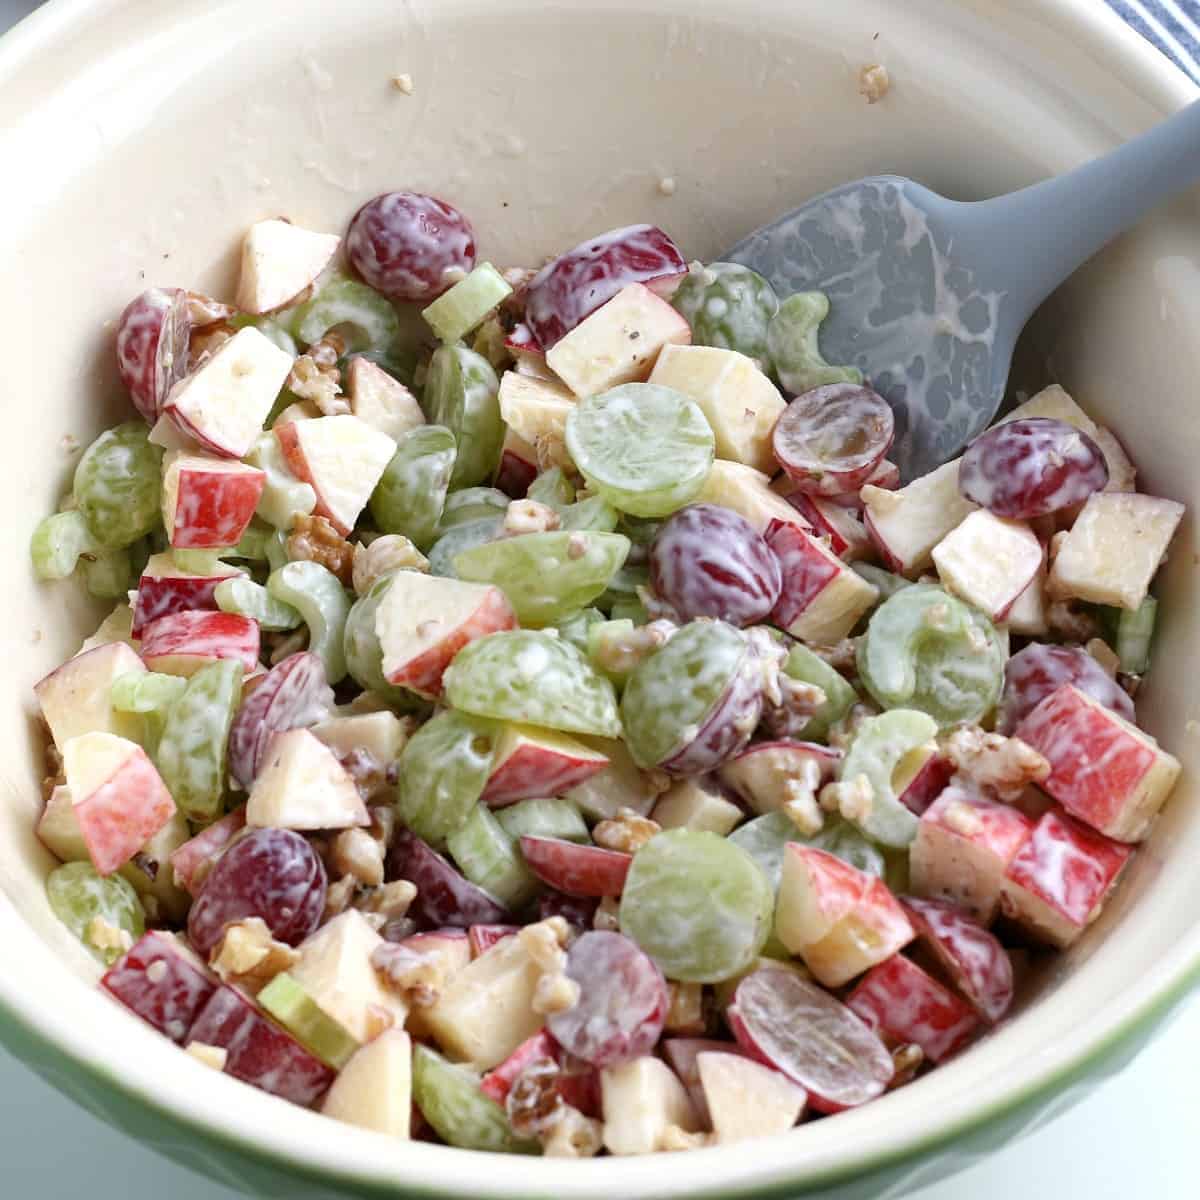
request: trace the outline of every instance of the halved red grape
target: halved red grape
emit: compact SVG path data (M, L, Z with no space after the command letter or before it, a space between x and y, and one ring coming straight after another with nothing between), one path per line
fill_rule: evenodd
M988 430L971 443L962 456L959 473L960 494L1001 517L1027 519L1051 514L1085 501L1094 492L1103 490L1109 479L1108 464L1099 446L1086 433L1058 419L1029 418L1007 422Z
M396 834L388 861L388 879L407 879L417 887L417 895L407 912L424 930L447 927L468 928L474 925L510 924L513 916L499 901L461 875L447 860L419 837L405 828Z
M350 222L345 242L347 256L356 273L370 286L392 299L428 303L453 285L459 272L467 273L475 267L475 233L464 215L447 203L427 195L411 192L392 192L375 197L360 208Z
M600 901L599 897L577 897L552 889L543 893L538 902L538 919L542 920L559 915L576 930L586 930L591 929Z
M275 828L259 828L233 844L213 865L189 914L188 933L193 946L205 957L220 941L228 924L252 917L261 917L275 939L295 946L316 929L324 909L328 880L321 860L307 840L293 831Z
M655 963L629 938L616 932L592 931L579 936L568 950L566 974L580 986L580 999L572 1008L549 1016L546 1026L564 1050L596 1066L612 1066L650 1053L661 1035L669 1005L668 985Z
M525 322L541 348L546 351L587 316L630 283L673 282L687 270L686 261L673 240L662 230L646 223L612 230L578 245L541 269L529 284L525 295Z
M703 503L686 506L671 516L659 530L649 550L651 588L685 620L710 616L743 628L764 620L773 608L781 590L780 563L763 538L746 519L729 508Z
M1073 684L1090 697L1129 721L1136 720L1133 700L1085 649L1032 642L1012 656L1006 664L1004 686L999 703L996 724L998 732L1010 736L1025 715L1063 684Z
M116 355L118 372L137 410L149 423L154 424L171 386L186 374L191 326L186 292L182 289L150 288L130 302L119 318L116 341Z
M796 397L779 417L773 435L773 451L783 470L805 491L830 497L856 490L870 478L894 441L894 416L886 401L869 387L846 383L819 386Z
M583 845L558 838L525 835L520 838L521 851L527 865L540 879L568 895L582 897L620 896L633 855L592 845Z

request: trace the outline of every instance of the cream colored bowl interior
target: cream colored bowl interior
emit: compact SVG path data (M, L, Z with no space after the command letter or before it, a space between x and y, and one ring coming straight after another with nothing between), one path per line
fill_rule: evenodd
M0 323L8 430L0 448L9 683L0 700L7 743L0 808L0 938L6 949L0 996L51 1039L185 1116L319 1168L465 1195L692 1195L810 1177L924 1142L1063 1070L1120 1027L1200 956L1200 817L1196 803L1199 652L1194 521L1180 531L1162 587L1164 623L1152 682L1138 703L1149 728L1186 763L1186 778L1104 919L1046 983L1040 1001L953 1065L868 1108L741 1151L584 1163L491 1160L422 1144L401 1148L282 1104L196 1065L89 987L96 972L46 908L41 884L50 860L32 836L40 788L31 684L77 646L99 617L70 587L39 587L28 569L28 534L68 486L75 457L66 447L127 416L112 362L113 321L129 298L148 284L196 285L228 298L236 243L250 221L275 214L338 232L361 201L388 188L429 190L458 204L476 224L482 256L502 264L532 264L598 230L645 219L666 226L691 257L712 258L754 226L827 186L865 173L900 172L960 198L984 197L1066 169L1134 134L1187 99L1188 87L1101 8L1085 1L717 0L209 0L204 5L57 0L0 49L0 229ZM1027 384L1056 378L1128 444L1148 490L1198 506L1200 487L1196 381L1200 376L1200 212L1190 196L1111 248L1040 314L1018 368ZM880 60L890 68L894 90L871 107L856 92L857 67ZM411 97L390 85L397 71L413 74Z

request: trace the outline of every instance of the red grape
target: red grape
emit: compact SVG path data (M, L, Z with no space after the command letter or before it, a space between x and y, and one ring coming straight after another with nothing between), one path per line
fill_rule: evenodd
M428 303L452 286L457 271L468 272L475 266L475 234L469 222L457 209L434 197L412 192L392 192L375 197L360 208L350 222L345 242L347 257L358 275L370 286L395 300Z
M576 930L586 930L591 929L600 900L595 897L577 897L555 890L548 890L539 898L538 911L539 921L555 916L561 916Z
M661 526L650 548L650 582L655 593L686 620L710 616L743 628L761 621L772 611L781 589L780 563L763 538L745 518L729 509L713 504L694 504L677 511Z
M1051 514L1081 503L1108 484L1109 472L1103 452L1087 434L1065 422L1046 418L1028 418L1000 424L979 436L962 455L958 486L963 496L1002 517L1028 519Z
M119 375L139 413L152 425L157 419L162 405L173 384L186 375L191 327L186 292L182 289L150 288L130 302L119 318L116 341L116 356Z
M845 383L819 386L794 398L778 419L773 435L773 450L784 471L804 490L828 497L855 491L869 480L891 445L894 435L894 416L886 401L869 387Z
M461 875L446 859L411 831L402 828L396 835L389 858L389 879L407 879L417 887L417 895L407 913L423 929L435 929L445 927L469 928L474 925L494 925L511 923L512 915L500 902Z
M295 946L316 929L324 909L327 887L326 869L308 841L293 831L275 828L259 828L237 841L218 859L210 871L189 914L188 933L192 944L205 957L222 939L226 926L245 918L260 917L277 940Z
M612 1066L650 1053L661 1035L669 1005L668 987L658 967L630 938L616 932L592 931L577 937L568 950L566 974L580 986L580 1000L570 1009L548 1016L547 1029L566 1051L595 1066Z
M998 732L1010 736L1023 718L1044 699L1064 684L1073 684L1091 698L1131 722L1135 720L1134 703L1130 697L1085 649L1032 642L1012 656L1006 664L1004 687L999 704L996 725Z
M620 896L632 859L631 854L591 845L582 845L557 838L525 835L520 840L522 854L529 868L543 881L571 896L588 897Z
M587 316L631 282L673 281L688 269L682 254L670 237L658 227L642 224L608 231L577 246L542 268L529 284L526 293L525 321L540 347L546 351Z

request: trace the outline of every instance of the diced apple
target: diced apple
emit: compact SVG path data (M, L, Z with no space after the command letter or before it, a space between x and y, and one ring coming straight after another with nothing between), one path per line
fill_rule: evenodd
M553 374L545 364L545 354L534 338L527 324L519 323L505 336L504 347L516 364L516 369L523 373L542 378L553 378Z
M518 619L502 590L498 587L408 571L397 572L376 612L375 623L383 654L383 672L390 683L408 688L432 699L441 695L443 673L458 652L471 641L491 633L516 628Z
M520 838L521 853L532 871L546 883L569 896L588 897L620 896L632 861L632 855L595 846L583 845L561 839L526 835Z
M783 582L780 597L771 616L772 621L793 636L809 643L831 645L845 638L878 598L878 590L841 561L821 542L794 524L772 520L763 536L779 560Z
M560 1056L559 1047L547 1030L542 1029L518 1046L503 1062L483 1076L480 1087L483 1093L499 1104L503 1105L512 1086L520 1074L533 1063L547 1059L557 1062Z
M179 568L170 552L151 556L140 578L133 610L132 634L139 638L147 625L161 617L184 611L218 611L214 590L221 581L243 574L238 568L219 562L212 574L199 574Z
M243 242L239 283L235 305L246 313L263 314L282 308L295 299L319 277L331 260L341 241L337 235L317 233L302 228L282 219L270 219L257 222L250 227Z
M514 454L523 457L528 453L522 446L532 448L533 458L523 460L533 465L536 471L539 447L552 460L565 455L565 426L568 415L575 406L577 398L557 380L533 377L517 371L507 371L500 379L499 401L501 413L508 431L519 441L504 444Z
M771 433L786 404L776 387L752 359L736 351L705 346L669 344L663 347L649 381L671 388L693 399L700 407L714 432L717 456L769 473L778 469L771 446Z
M350 359L345 371L345 390L352 414L367 425L396 441L404 434L425 423L425 418L412 392L382 368L365 356L357 355Z
M707 786L703 779L690 778L677 781L658 801L652 812L652 819L663 829L679 828L712 832L722 837L728 835L741 821L744 815L741 809Z
M780 809L791 800L814 796L822 785L832 780L842 756L840 751L819 744L786 740L753 743L724 763L718 773L720 780L729 787L758 815Z
M736 512L744 518L760 533L764 533L772 520L794 524L806 530L809 526L807 520L788 502L771 489L769 477L756 469L733 462L719 459L714 461L696 500L726 507Z
M250 450L292 368L293 358L258 330L248 325L219 347L198 369L175 385L168 396L163 409L180 430L215 455L241 459Z
M403 1140L410 1139L412 1113L411 1074L412 1045L408 1034L400 1029L390 1029L356 1052L333 1083L321 1107L325 1115L346 1123Z
M872 554L872 542L855 509L839 503L837 499L811 495L797 489L795 482L785 475L772 485L772 490L778 491L804 518L817 538L828 539L830 551L847 563L868 557Z
M1048 583L1050 594L1135 610L1141 605L1184 512L1184 506L1176 502L1138 494L1103 492L1093 494L1063 540L1051 567Z
M898 902L883 882L825 852L790 842L785 848L781 882L776 909L775 932L789 952L799 955L819 982L830 988L841 985L897 952L914 937L914 931Z
M1047 569L1043 563L1031 582L1012 604L1003 621L1012 634L1030 637L1040 637L1049 633L1046 593Z
M676 1126L686 1132L696 1132L700 1127L699 1118L684 1086L667 1065L659 1059L646 1056L602 1069L601 1080L605 1147L615 1156L650 1153L662 1148L662 1140L668 1126Z
M1045 418L1059 420L1081 431L1095 439L1097 427L1093 421L1060 385L1052 383L996 421L996 425L1004 424L1018 419Z
M105 645L122 642L128 645L137 653L140 649L140 643L132 633L133 614L131 606L126 601L116 605L91 635L85 639L74 658Z
M863 486L860 493L865 506L865 522L868 533L889 568L907 576L915 576L931 565L933 548L978 507L960 494L958 486L959 460L955 459L895 491L869 484Z
M54 787L44 806L36 827L36 834L44 846L62 862L86 861L89 857L72 801L69 788L63 783Z
M128 736L137 732L135 716L116 712L111 703L111 686L116 679L131 672L142 673L147 669L136 652L123 641L108 643L82 653L64 663L37 683L34 689L41 711L56 744L60 749L71 739L90 732L106 732Z
M998 517L985 509L972 512L932 549L932 557L940 578L946 588L983 611L994 621L1002 621L1019 597L1034 580L1044 560L1041 542L1025 523Z
M472 961L473 954L467 929L448 928L414 934L404 939L400 944L411 950L430 963L436 976L441 979L443 988ZM418 1040L432 1040L434 1035L426 1020L429 1008L415 1005L410 1008L406 1029Z
M575 803L584 815L596 821L613 818L621 807L627 807L644 816L649 813L659 793L650 780L634 763L623 740L586 736L581 739L608 758L608 766L567 792L565 798Z
M377 764L382 770L362 776L358 781L360 788L370 783L370 790L365 799L372 800L391 792L387 769L397 762L408 739L410 728L389 710L335 717L312 726L310 732L332 751L344 766L351 767L355 764Z
M204 455L174 451L164 456L162 499L163 522L171 545L180 548L214 548L235 546L240 540L258 505L266 480L264 472L241 462Z
M525 725L506 725L497 742L490 776L480 799L493 807L500 807L526 798L559 796L607 767L609 761L606 756L577 740L561 733Z
M102 978L101 986L126 1007L178 1045L185 1043L197 1018L219 986L218 981L198 955L173 933L153 931L145 934Z
M274 431L287 464L295 475L312 486L317 496L316 513L327 518L343 537L350 533L396 450L394 439L353 415L338 415L277 425Z
M151 671L188 677L216 660L229 659L240 661L247 672L258 666L260 644L259 627L255 620L232 613L195 611L183 611L160 617L142 629L142 661Z
M665 1058L683 1084L694 1107L701 1125L711 1128L712 1123L708 1111L699 1071L698 1060L700 1053L718 1053L742 1054L740 1047L734 1043L699 1037L673 1037L664 1039L661 1046Z
M923 814L941 793L949 782L954 772L954 768L949 759L940 753L935 741L916 748L902 757L892 774L892 786L902 804L917 816Z
M1062 949L1070 946L1097 917L1134 848L1106 837L1053 809L1038 821L1029 839L1009 865L1001 890L1000 905L1004 914L1034 936Z
M912 890L919 896L946 900L958 905L982 923L989 924L995 914L1005 871L1029 836L1034 824L1013 806L997 803L951 784L921 816L916 837L910 848L910 877Z
M329 748L307 729L299 728L274 735L249 795L246 816L248 826L268 826L298 830L339 829L370 824L369 814L352 778Z
M176 811L174 801L145 751L136 743L107 732L89 732L71 739L62 746L63 764L76 818L92 864L101 875L111 874L126 863L167 823Z
M193 895L197 894L210 866L246 824L246 810L244 804L207 827L179 847L169 858L170 866L175 882L182 888Z
M685 345L691 343L691 330L686 320L666 301L640 283L631 283L589 315L556 343L546 354L546 363L567 385L576 396L585 397L598 394L620 384L646 380L653 369L661 348L670 343Z
M871 969L846 1000L846 1005L873 1030L894 1045L916 1044L931 1063L941 1062L963 1047L978 1028L979 1020L971 1006L903 955L895 955Z
M797 1123L808 1100L804 1089L779 1072L737 1053L701 1052L696 1061L708 1111L717 1142L724 1144L785 1132Z
M516 499L525 498L528 488L539 474L536 448L508 427L502 445L500 457L494 478L494 485L510 497Z

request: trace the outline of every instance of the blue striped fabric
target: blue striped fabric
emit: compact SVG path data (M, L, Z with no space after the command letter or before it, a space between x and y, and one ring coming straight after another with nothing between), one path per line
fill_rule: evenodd
M1200 84L1200 0L1105 0L1112 10L1152 43L1196 82Z

